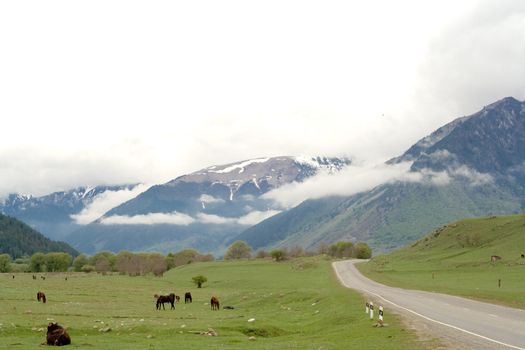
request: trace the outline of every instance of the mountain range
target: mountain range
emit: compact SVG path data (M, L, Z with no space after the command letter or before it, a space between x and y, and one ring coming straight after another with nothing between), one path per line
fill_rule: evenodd
M411 163L408 179L382 184L372 189L355 195L308 200L295 207L249 228L236 238L246 240L254 249L262 248L299 245L310 249L324 242L333 242L339 240L365 241L371 245L376 252L392 250L420 238L425 233L450 221L468 217L520 213L525 206L525 103L509 97L487 106L473 115L457 119L420 140L403 154L387 162L391 165L407 162Z
M57 192L43 196L39 196L15 194L11 194L3 200L0 200L0 213L14 217L22 221L51 239L62 239L69 234L83 226L74 219L74 215L78 215L91 204L96 198L105 193L125 190L129 190L136 185L120 185L118 186L108 186L80 187L70 190Z
M105 193L124 191L135 187L131 185L110 187L102 186L91 189L85 187L41 197L12 195L0 203L0 212L22 219L48 236L65 240L81 251L91 253L102 250L173 251L191 247L201 251L219 254L234 240L243 239L255 249L300 246L311 249L340 240L364 241L370 244L375 252L388 251L413 241L435 228L454 220L470 217L523 212L525 204L525 103L509 97L487 106L475 114L456 119L418 141L405 152L382 165L387 168L407 164L404 175L350 195L334 195L306 200L290 209L280 204L270 194L290 186L304 184L320 175L328 174L336 177L355 166L348 158L306 157L267 157L208 167L155 186L93 218L89 224L79 223L75 218ZM340 193L348 193L342 187Z

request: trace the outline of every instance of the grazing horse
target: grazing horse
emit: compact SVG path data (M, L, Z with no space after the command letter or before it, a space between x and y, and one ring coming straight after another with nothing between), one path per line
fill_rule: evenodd
M160 310L161 305L164 310L165 310L164 302L165 303L170 303L171 305L171 309L175 309L175 304L174 306L175 299L175 295L176 294L172 293L168 295L162 295L158 296L156 303L156 309L159 310Z
M215 296L212 296L210 303L211 305L211 309L214 310L219 310L220 306L219 301Z
M47 330L47 345L51 345L60 346L71 344L71 339L65 328L61 326L56 323L49 323Z
M186 292L185 295L185 303L192 303L192 297L190 292Z
M43 301L41 302L46 303L46 297L44 293L40 291L38 292L37 293L37 298L38 302Z

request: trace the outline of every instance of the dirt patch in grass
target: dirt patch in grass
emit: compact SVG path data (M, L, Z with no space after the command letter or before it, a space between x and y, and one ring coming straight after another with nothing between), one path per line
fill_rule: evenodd
M277 337L289 334L290 333L286 331L277 327L274 327L270 326L268 327L263 327L259 328L255 327L241 327L237 330L239 331L247 336L251 336L260 337L266 338Z

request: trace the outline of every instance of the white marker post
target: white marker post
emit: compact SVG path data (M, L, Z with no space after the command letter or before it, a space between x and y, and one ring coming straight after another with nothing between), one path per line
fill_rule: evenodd
M374 315L374 311L373 302L370 302L370 319L372 320Z
M365 313L368 314L369 312L369 304L367 301L365 304Z
M383 307L381 306L379 306L379 322L382 323L383 321Z

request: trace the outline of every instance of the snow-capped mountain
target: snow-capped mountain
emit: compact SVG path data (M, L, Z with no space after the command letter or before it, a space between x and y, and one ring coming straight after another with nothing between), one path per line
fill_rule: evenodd
M164 184L154 186L132 199L108 211L102 218L67 237L66 240L82 251L92 252L96 250L105 249L116 251L123 249L138 250L176 250L188 247L210 251L216 251L225 241L245 228L281 211L274 202L264 198L265 193L286 184L302 181L320 172L334 173L350 164L350 160L345 158L276 156L275 157L251 159L229 164L211 166L189 174L181 176Z
M0 203L0 213L14 217L25 222L35 229L52 239L58 239L79 228L72 216L79 213L89 205L100 195L109 191L119 191L132 188L136 185L123 185L121 186L108 186L80 187L66 191L55 192L48 195L35 197L31 195L11 194Z

